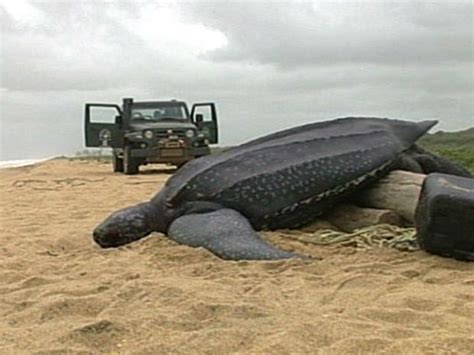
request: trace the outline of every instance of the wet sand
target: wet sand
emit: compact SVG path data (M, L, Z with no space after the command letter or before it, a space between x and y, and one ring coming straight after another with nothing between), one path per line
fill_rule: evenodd
M0 353L85 354L105 352L142 354L181 353L193 354L262 353L278 354L405 353L413 354L474 353L474 264L429 255L421 251L412 253L383 248L358 251L352 247L307 245L276 232L262 233L268 240L284 249L310 254L317 258L310 261L241 262L223 261L205 250L181 246L156 233L136 243L116 249L102 250L91 241L91 230L112 211L150 198L171 175L165 170L148 170L136 177L111 173L111 164L63 159L57 159L30 166L0 170Z

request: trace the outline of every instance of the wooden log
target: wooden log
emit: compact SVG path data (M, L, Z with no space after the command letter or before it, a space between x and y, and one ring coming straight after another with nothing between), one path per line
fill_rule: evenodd
M339 230L336 226L325 219L324 218L326 217L321 217L323 218L318 218L313 222L310 224L300 228L301 231L309 233L312 233L319 230L329 229L332 230Z
M414 221L415 211L417 206L422 184L427 175L398 170L392 172L375 184L369 188L365 189L353 197L350 202L337 205L334 209L323 216L314 223L305 227L305 231L312 232L319 229L337 229L347 232L372 225L384 223L399 226L414 226Z
M421 190L421 187L426 175L404 171L397 170L392 172L371 187L360 192L354 197L352 201L359 206L393 211L402 217L409 225L413 225L416 208Z
M339 229L345 232L351 232L356 229L363 228L373 225L380 224L390 224L403 227L404 223L401 217L396 213L390 210L382 209L364 208L348 204L341 204L336 207L324 217L324 218Z

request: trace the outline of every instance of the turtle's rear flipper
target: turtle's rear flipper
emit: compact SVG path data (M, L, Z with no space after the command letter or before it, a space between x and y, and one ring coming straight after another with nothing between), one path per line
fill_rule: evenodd
M424 149L417 145L415 145L402 154L399 158L397 168L414 172L427 174L434 173L442 173L465 177L472 177L472 174L467 169L456 163L444 157Z
M223 259L236 260L265 260L286 259L300 256L297 254L277 249L258 236L246 218L235 210L229 209L221 209L213 212L190 214L182 216L175 220L170 226L167 233L169 238L179 243L194 247L204 247Z

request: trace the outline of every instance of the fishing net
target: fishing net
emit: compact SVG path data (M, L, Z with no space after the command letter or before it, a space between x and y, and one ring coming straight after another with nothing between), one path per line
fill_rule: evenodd
M282 234L286 237L298 240L305 243L320 245L335 245L350 246L362 249L369 249L375 247L388 247L403 251L415 251L420 249L416 237L416 232L415 228L403 228L387 224L379 224L359 229L349 233L327 229L318 230L312 233L294 233L290 231L283 231Z

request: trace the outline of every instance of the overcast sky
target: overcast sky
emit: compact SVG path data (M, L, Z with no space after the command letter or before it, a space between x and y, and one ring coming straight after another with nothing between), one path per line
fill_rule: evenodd
M85 102L120 103L123 96L143 100L178 98L191 102L215 101L218 106L222 145L235 144L275 130L308 122L351 115L388 117L418 120L435 118L440 120L437 130L459 130L474 126L473 1L315 1L241 2L233 1L179 2L129 2L0 0L1 44L1 84L0 99L1 133L0 160L44 157L62 154L72 154L83 149L83 106Z

